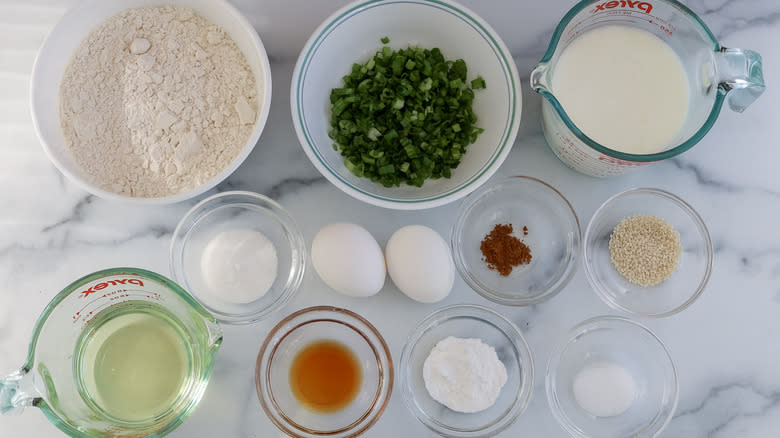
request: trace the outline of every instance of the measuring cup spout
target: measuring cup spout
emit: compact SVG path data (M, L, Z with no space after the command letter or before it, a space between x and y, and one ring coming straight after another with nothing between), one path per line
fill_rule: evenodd
M735 111L741 113L761 95L765 89L762 67L762 59L759 53L750 50L723 48L715 55L719 86L728 93L727 98L730 108Z
M206 321L206 326L208 331L209 337L209 344L211 348L214 353L218 349L222 342L223 336L223 332L219 324L215 321Z
M544 92L542 91L550 92L548 80L549 64L545 62L538 64L536 68L531 72L530 77L530 87L538 93Z
M0 379L0 414L20 414L25 407L35 405L41 398L33 384L34 375L25 367L19 371Z

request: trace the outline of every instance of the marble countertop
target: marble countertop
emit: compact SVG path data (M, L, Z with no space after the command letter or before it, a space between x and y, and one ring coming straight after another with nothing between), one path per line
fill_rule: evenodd
M540 97L528 90L528 74L545 50L554 27L574 0L551 0L537 2L463 0L465 4L494 26L514 55L524 86L522 125L513 150L494 179L517 174L536 176L558 188L572 203L584 227L597 207L611 195L635 186L659 187L678 194L700 212L711 232L715 249L714 271L705 293L692 307L670 318L643 321L667 344L677 364L680 381L679 407L663 437L708 438L763 438L780 434L780 235L777 225L780 214L780 144L774 131L780 117L780 4L774 0L691 0L684 2L701 16L724 45L754 49L762 53L768 91L742 115L724 109L713 129L695 148L678 157L627 176L604 180L583 176L565 167L546 146L540 127ZM47 159L36 137L29 114L28 92L31 67L37 50L51 27L77 0L0 0L0 289L0 374L11 373L23 363L34 321L51 298L73 279L108 266L139 266L168 275L168 247L174 225L197 200L162 207L135 207L97 199L66 180ZM501 436L566 437L551 415L544 392L544 370L552 342L583 319L613 312L595 296L580 268L567 288L547 302L527 308L502 307L485 301L457 277L453 292L444 302L426 306L410 302L389 281L377 297L365 301L335 295L309 268L300 294L277 315L253 326L225 326L225 337L208 390L196 411L171 437L259 437L282 436L262 413L252 381L256 354L269 328L288 312L314 304L331 304L353 309L372 321L385 336L397 362L408 328L439 306L463 302L483 304L501 311L522 329L534 353L537 373L530 408ZM270 53L274 77L273 104L267 127L256 149L234 175L216 189L247 189L271 196L285 206L297 220L308 243L321 226L334 221L351 221L364 225L383 245L395 229L407 224L425 224L447 236L458 203L420 212L392 211L366 205L343 194L318 174L300 149L290 119L288 86L296 56L313 29L344 1L233 0L256 27ZM434 436L407 411L397 390L383 416L366 437ZM19 416L0 416L0 438L62 436L34 407Z

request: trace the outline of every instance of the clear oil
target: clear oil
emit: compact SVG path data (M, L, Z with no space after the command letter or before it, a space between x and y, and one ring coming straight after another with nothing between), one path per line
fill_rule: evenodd
M151 421L173 407L187 388L191 387L197 375L193 369L192 353L182 324L163 307L144 301L122 303L117 310L108 309L98 314L77 343L74 364L79 391L87 404L110 420L134 423Z

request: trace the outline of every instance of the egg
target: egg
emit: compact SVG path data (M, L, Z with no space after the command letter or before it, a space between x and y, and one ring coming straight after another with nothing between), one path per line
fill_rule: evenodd
M386 274L386 267L383 252L375 239L364 227L351 223L335 223L323 227L314 238L311 249L312 261L315 270L321 279L332 289L345 295L356 297L365 297L374 295L380 291L384 285Z
M417 225L402 227L392 235L387 244L385 254L388 272L393 282L404 294L417 301L425 303L433 303L444 299L450 292L453 285L455 273L449 247L443 238L434 230L425 226Z

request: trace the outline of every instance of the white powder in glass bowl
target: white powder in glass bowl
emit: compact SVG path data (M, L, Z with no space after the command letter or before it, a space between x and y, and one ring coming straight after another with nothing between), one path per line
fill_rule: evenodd
M494 348L478 339L458 338L450 336L438 342L425 360L423 367L423 377L426 389L433 399L457 412L473 413L485 410L495 403L508 377L505 366L498 357Z
M130 8L101 23L75 48L60 85L60 122L68 148L88 179L105 190L132 197L165 197L195 188L218 174L238 156L250 135L257 116L258 101L262 100L245 57L231 37L218 27L188 8L177 7Z

